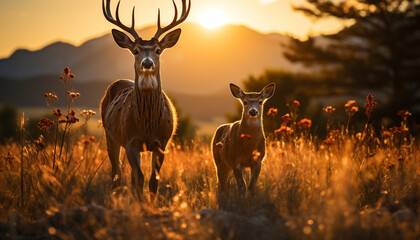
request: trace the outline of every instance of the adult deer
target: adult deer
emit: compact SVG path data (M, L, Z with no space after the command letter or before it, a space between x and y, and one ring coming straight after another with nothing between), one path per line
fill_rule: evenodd
M165 49L172 47L176 44L182 29L177 29L167 34L163 39L159 41L159 36L183 22L190 12L191 0L186 7L186 0L182 0L182 16L178 19L177 7L174 1L175 15L172 22L167 26L162 28L160 22L160 11L158 12L157 31L152 40L144 40L135 32L134 7L132 14L132 26L128 27L121 23L119 16L120 1L116 8L116 20L112 15L110 9L110 0L103 0L102 5L104 15L107 20L133 36L134 42L123 32L113 29L112 34L116 43L122 48L127 48L134 55L135 61L134 65L135 75L135 80L117 80L109 86L101 102L101 116L106 135L108 154L111 162L113 187L121 186L121 172L120 147L125 148L127 157L132 170L131 176L132 184L139 196L143 193L144 176L140 167L140 152L152 151L151 177L149 183L149 190L152 196L156 194L158 187L158 176L164 160L165 149L175 131L177 123L176 111L172 103L162 89L160 75L160 56Z
M263 106L264 102L274 94L275 84L272 83L264 87L259 93L253 92L250 93L244 92L237 86L231 83L230 88L233 96L241 101L243 107L243 111L241 120L234 123L221 125L215 132L212 142L212 150L217 172L219 189L219 193L225 193L228 179L233 171L238 186L239 194L244 195L246 191L246 186L243 177L243 169L249 167L251 170L251 179L247 189L253 191L261 169L261 163L265 155L265 139L262 120Z

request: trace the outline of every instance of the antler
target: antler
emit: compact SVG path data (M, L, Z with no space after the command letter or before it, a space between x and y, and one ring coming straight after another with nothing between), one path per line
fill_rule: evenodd
M116 10L116 21L113 17L110 10L110 0L106 0L106 4L105 5L105 0L103 0L102 3L103 14L108 21L119 27L129 33L136 39L141 39L138 35L134 28L135 26L135 19L134 15L135 11L135 7L133 7L132 16L132 25L130 28L121 23L119 16L119 11L120 1L118 2Z
M158 18L157 22L158 26L158 29L154 37L153 38L157 40L161 35L169 30L182 23L187 17L190 11L191 4L191 0L189 0L188 9L186 7L186 0L182 0L182 12L181 16L179 20L177 20L178 14L177 7L174 0L172 0L175 10L175 14L172 22L167 26L163 28L161 28L160 21L160 8L158 11Z

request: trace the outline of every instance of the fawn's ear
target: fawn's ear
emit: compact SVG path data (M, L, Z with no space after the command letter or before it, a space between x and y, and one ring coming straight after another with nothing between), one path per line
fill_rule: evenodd
M127 35L120 31L115 29L112 29L112 34L116 43L122 48L126 48L131 49L134 43L133 43Z
M244 93L241 89L241 88L236 85L232 83L230 83L230 87L232 95L236 98L241 98L244 94Z
M263 98L268 99L272 97L274 93L275 89L275 83L271 83L264 87L264 89L259 93Z
M159 42L162 48L164 49L173 47L177 42L179 39L181 33L181 29L177 29L169 33Z

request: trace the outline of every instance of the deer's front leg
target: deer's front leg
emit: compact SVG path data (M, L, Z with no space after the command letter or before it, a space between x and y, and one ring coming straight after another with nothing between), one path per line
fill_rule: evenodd
M253 163L250 168L251 168L251 178L250 182L248 186L248 190L251 191L253 191L258 178L261 170L261 162L259 159Z
M130 146L126 148L126 155L132 170L131 177L133 187L136 191L139 197L142 195L143 191L144 180L144 176L141 170L140 165L140 156L139 152L135 147L131 146Z
M245 195L246 189L245 182L243 178L242 168L241 167L239 163L238 164L237 163L233 169L234 175L238 186L238 190L241 196Z
M153 198L155 196L157 192L158 186L159 173L162 165L163 164L165 155L162 152L158 151L154 151L152 155L152 158L151 175L149 183L149 190Z

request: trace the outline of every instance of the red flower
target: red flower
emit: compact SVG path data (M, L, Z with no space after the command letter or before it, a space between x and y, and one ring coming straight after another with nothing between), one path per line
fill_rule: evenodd
M364 105L364 107L366 110L366 115L367 115L369 119L374 108L375 107L379 104L378 103L374 101L374 96L369 93L366 99L367 99L368 102Z
M41 118L37 126L38 126L38 127L41 131L50 132L52 125L53 127L54 122L51 120L47 118Z

